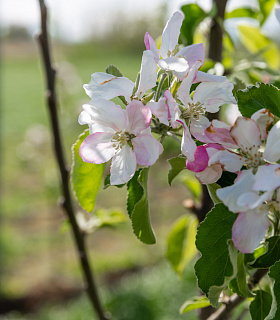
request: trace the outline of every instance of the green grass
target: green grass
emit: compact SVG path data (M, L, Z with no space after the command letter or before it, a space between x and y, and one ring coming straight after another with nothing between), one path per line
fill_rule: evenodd
M59 176L51 145L48 116L44 94L45 80L37 50L34 49L31 54L18 51L4 57L2 64L3 89L1 122L2 144L2 180L3 186L1 204L1 292L11 296L19 296L23 295L39 284L43 285L54 275L58 278L81 282L81 273L76 254L71 232L61 233L61 226L65 218L57 203L60 195ZM153 246L145 246L134 236L129 219L123 225L113 229L101 229L87 238L93 266L98 278L102 278L106 273L136 267L144 268L140 275L128 277L109 291L104 289L103 294L108 310L119 320L133 319L174 320L183 318L178 315L178 309L186 298L196 293L194 276L191 269L186 273L185 280L181 281L166 263L156 266L164 258L166 247L166 239L170 226L177 217L185 213L181 203L188 193L177 181L171 189L167 182L168 165L165 156L151 168L150 181L150 198L151 218L157 237L157 244ZM53 49L57 70L57 94L59 102L59 116L67 162L71 164L71 146L85 128L77 123L78 116L82 109L82 104L89 100L82 87L83 83L89 83L92 72L105 71L106 65L113 64L118 66L124 75L134 80L141 63L141 53L137 55L108 48L98 48L88 44L76 46L56 45ZM92 319L92 312L86 298L82 297L63 306L46 306L39 315L27 317L14 314L5 319L53 319ZM109 208L116 207L125 212L126 190L111 187L106 190L100 190L97 200L96 208ZM180 146L170 140L165 142L170 152L179 151ZM148 265L156 265L152 269L144 267ZM195 319L187 315L185 319Z
M170 266L166 263L162 263L153 267L144 269L139 273L125 277L119 284L107 288L103 288L102 292L102 296L106 308L112 315L112 320L176 320L184 319L191 320L197 320L195 310L183 315L179 315L179 309L184 302L189 298L197 294L195 286L196 281L194 275L191 275L191 265L181 280L172 270ZM42 308L38 314L24 316L18 313L13 313L5 317L5 320L33 320L37 319L44 320L78 320L76 319L90 320L95 319L90 305L86 296L71 301L64 305L47 305Z

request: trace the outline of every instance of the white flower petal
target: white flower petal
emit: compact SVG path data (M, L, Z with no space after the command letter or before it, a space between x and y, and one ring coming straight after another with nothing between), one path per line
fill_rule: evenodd
M222 82L203 82L198 85L196 89L193 97L193 101L202 103L205 110L212 113L218 112L220 106L226 103L237 103L232 93L233 85L229 80L226 80Z
M130 101L131 94L134 87L134 83L130 80L124 77L116 77L112 75L105 73L98 72L93 74L90 83L83 86L87 94L91 99L100 98L110 100L118 96L124 96L127 101Z
M232 137L236 143L244 152L252 154L252 155L257 154L259 147L261 144L261 134L259 128L254 120L253 120L249 118L242 117L238 117L236 121L231 130L231 135Z
M280 24L280 8L279 7L275 9L275 14L278 21Z
M245 170L240 172L238 176L233 185L223 188L217 190L217 195L229 209L230 211L235 212L241 212L248 209L246 208L248 207L238 205L238 199L243 193L250 192L252 189L255 179L254 181L254 176L251 169L248 170Z
M137 164L145 166L150 166L154 164L159 157L159 155L163 152L163 148L161 144L151 135L141 135L132 139L133 150L134 150L136 156L136 160Z
M251 117L257 124L260 130L261 134L261 139L263 140L267 138L267 134L269 126L273 123L274 119L274 117L270 112L268 109L261 109L254 113Z
M142 102L134 100L127 106L126 112L127 110L128 124L126 131L127 131L131 134L137 135L142 131L150 126L151 122L152 116L151 110L146 106L144 106Z
M272 128L268 134L268 136L264 153L263 154L264 159L271 162L277 162L280 158L280 121L278 121Z
M271 164L267 165L259 166L258 169L257 173L255 175L255 183L253 187L254 190L259 191L273 191L277 188L280 187L280 165L278 164Z
M213 155L209 161L209 165L211 165L217 163L221 164L223 166L224 170L231 172L236 172L240 171L240 170L245 163L245 159L240 155L239 155L227 150L221 150Z
M184 58L174 57L167 57L169 58L161 59L158 62L159 67L164 70L171 71L180 72L178 73L184 72L188 72L189 68L189 64L188 63Z
M115 132L124 130L127 126L127 120L125 111L119 106L114 103L114 102L103 99L95 99L90 101L90 104L83 105L84 111L87 112L91 119L91 121L89 124L93 125L94 124L98 124L99 126L112 128ZM85 117L83 114L83 120Z
M192 119L191 118L190 127L190 131L193 136L198 140L205 143L210 143L214 141L205 135L205 131L211 124L207 117L201 116L200 116L198 120Z
M199 181L203 184L209 184L217 182L220 178L222 174L223 170L222 171L221 165L217 164L213 164L215 165L208 166L204 171L196 173L196 176Z
M131 147L127 145L124 145L120 151L113 157L110 170L111 175L110 176L110 184L112 185L116 185L123 184L129 181L134 175L136 168L136 157Z
M188 74L184 79L181 84L177 92L178 97L183 104L186 105L192 102L192 100L190 97L190 92L191 86L196 75L198 69L201 65L201 62L199 61L198 60L190 70Z
M116 153L116 149L113 145L112 139L114 134L112 133L98 132L90 135L84 140L79 149L79 153L84 162L99 164L109 161Z
M227 78L226 76L220 76L214 75L207 73L199 71L198 72L196 78L195 77L194 83L203 82L223 82L228 79Z
M168 51L173 51L178 43L178 40L182 23L184 16L178 11L173 14L171 18L167 23L163 31L162 38L161 47L159 51L160 54L162 58L166 58L167 56Z
M245 212L241 212L238 216L233 226L232 237L235 247L239 250L244 253L252 253L258 246L265 236L267 230L269 226L269 222L268 215L267 211L263 211L255 209L256 210L249 210Z
M139 98L142 98L146 91L156 86L157 74L157 65L154 59L153 53L151 51L147 50L143 52L142 60L140 74L140 79L138 89L135 95Z

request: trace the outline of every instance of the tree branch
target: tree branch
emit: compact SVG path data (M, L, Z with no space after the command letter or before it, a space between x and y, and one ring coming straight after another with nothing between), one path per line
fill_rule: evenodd
M244 297L239 296L235 293L229 300L227 303L222 306L208 318L206 319L209 320L229 320L230 318L231 313L235 307L236 307L243 302L246 298ZM267 273L269 269L258 269L253 276L249 285L250 289L254 288Z
M51 61L47 25L47 9L43 0L39 0L41 16L41 30L38 36L38 40L45 69L47 88L46 94L49 113L52 129L54 150L60 173L61 179L63 199L62 204L70 222L72 229L84 278L88 295L94 309L100 320L107 320L101 305L97 290L91 269L85 243L83 235L80 230L76 220L69 188L69 173L66 167L63 150L58 118L57 111L57 104L55 90L55 70L52 65Z

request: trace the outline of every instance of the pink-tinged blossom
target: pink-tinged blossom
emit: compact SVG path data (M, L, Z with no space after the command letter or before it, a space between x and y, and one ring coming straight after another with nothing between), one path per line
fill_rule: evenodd
M256 182L256 177L253 173L253 169L249 169L240 172L233 185L217 190L217 195L229 209L231 211L239 214L233 226L232 235L233 242L237 249L244 253L251 253L256 249L265 236L269 226L269 221L268 217L269 209L269 204L272 199L273 191L264 192L262 193L253 189Z
M195 150L192 146L196 144L191 142L192 138L191 133L196 137L203 135L205 131L210 125L209 120L204 116L205 112L217 112L222 104L227 103L232 103L236 102L232 94L233 85L226 79L219 81L200 83L197 87L192 97L191 96L190 90L196 75L198 69L201 65L201 62L197 61L191 69L187 77L182 82L178 90L177 95L181 103L177 103L168 89L165 94L170 115L170 125L175 128L180 124L184 124L184 142L181 146L182 151L186 147L185 151L189 161L194 161L194 157L193 153ZM187 140L191 145L186 144ZM205 142L214 142L210 140Z
M216 136L213 134L212 139L229 149L222 150L214 155L210 161L210 164L220 163L226 171L235 172L239 172L244 164L248 168L252 167L257 168L261 165L267 162L277 162L280 158L280 122L277 122L268 133L268 128L273 121L274 117L268 110L262 109L252 115L252 118L239 117L230 130L226 130L224 135L222 134ZM206 137L210 131L209 126L205 133ZM214 132L219 131L213 127L210 129ZM235 144L231 145L230 136Z
M217 152L224 148L217 144L210 144L212 143L197 147L194 153L194 161L186 160L186 165L187 169L194 172L199 181L203 184L210 184L218 181L222 174L222 168L220 164L209 165L209 159Z
M175 76L182 80L188 74L189 70L194 64L198 60L203 64L205 56L205 51L204 47L202 43L192 45L179 49L178 41L180 30L183 20L183 15L179 12L175 12L167 23L163 31L161 45L159 51L153 38L147 32L145 36L144 41L146 49L151 51L154 57L154 59L160 68L167 71L172 71Z
M88 115L92 122L90 128L90 134L81 145L79 153L83 161L98 164L106 162L112 159L111 168L110 184L115 185L122 184L128 182L133 176L135 172L137 164L145 166L150 166L155 163L159 156L163 151L163 147L151 134L149 128L151 121L151 113L150 109L139 101L133 101L129 103L125 111L120 107L112 102L104 99L94 99L87 107L85 111Z

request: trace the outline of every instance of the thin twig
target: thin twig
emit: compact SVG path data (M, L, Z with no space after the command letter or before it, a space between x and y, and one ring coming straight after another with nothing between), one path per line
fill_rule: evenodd
M80 262L82 269L87 292L93 307L100 320L107 320L107 319L102 308L90 265L85 243L83 235L80 230L75 217L69 186L69 173L66 167L66 162L65 162L59 125L57 111L57 104L55 92L55 70L52 65L50 55L50 50L48 38L47 21L47 9L43 0L39 0L41 16L41 30L38 36L38 40L40 47L46 75L47 89L47 100L50 119L52 127L54 150L60 173L61 179L63 199L62 203L71 225L77 249Z
M231 313L234 309L236 307L243 302L246 298L244 297L238 296L237 294L233 294L235 295L232 295L228 302L222 306L208 318L206 319L209 320L228 320L231 314ZM250 289L254 288L267 273L269 269L258 269L253 276L249 285Z

